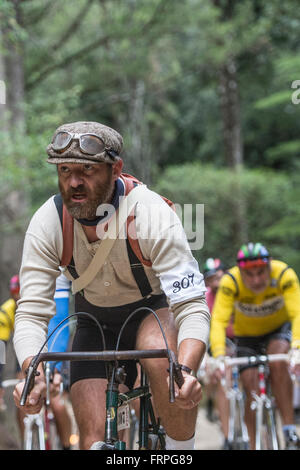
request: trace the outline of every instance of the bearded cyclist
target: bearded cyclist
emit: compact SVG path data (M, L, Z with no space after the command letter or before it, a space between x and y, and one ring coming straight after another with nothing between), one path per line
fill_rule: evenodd
M150 308L156 311L166 333L170 349L178 352L178 360L183 370L184 383L178 393L174 404L170 404L167 380L168 361L164 359L148 359L142 361L149 379L155 406L166 432L166 449L190 449L194 447L197 406L201 399L201 386L191 372L197 370L204 354L209 332L210 316L205 298L206 289L198 265L191 253L180 219L162 197L128 175L122 173L123 161L120 156L124 140L116 130L97 122L78 122L61 125L55 132L52 141L47 148L48 162L57 165L60 194L49 199L34 215L26 233L21 271L21 298L18 305L14 343L18 358L24 371L43 344L49 320L55 314L53 299L55 280L59 273L59 266L66 266L65 274L72 282L76 311L88 313L103 324L107 349L115 349L119 331L126 318L139 307L142 311L128 322L120 349L164 349L165 344L156 318L148 312ZM105 411L105 400L107 381L105 366L101 361L71 362L71 399L80 434L80 449L89 449L104 439ZM73 342L73 351L99 350L101 346L98 329L90 318L79 318ZM25 406L27 412L35 413L39 410L45 387L42 368ZM130 199L134 211L127 235L124 223L115 236L112 232L117 213L124 215L125 223L130 219L125 205ZM122 387L131 388L137 376L136 365L132 360L126 367L126 380ZM107 230L113 243L100 270L98 260L98 254L109 237L102 239ZM64 219L70 222L73 243L63 244ZM19 407L22 387L17 386L14 393L16 403ZM64 246L71 247L71 257L63 262ZM132 227L138 236L128 237ZM104 212L109 212L112 216L107 220ZM60 218L62 202L64 217Z
M267 249L260 243L249 243L242 246L237 255L237 266L230 269L222 278L213 309L210 339L211 348L213 356L220 359L220 365L225 354L225 331L231 316L234 311L234 334L239 356L249 356L249 349L254 350L257 354L288 353L291 347L291 353L295 363L299 363L300 329L300 291L298 277L292 268L282 261L272 259ZM300 448L300 440L296 432L293 409L293 386L287 363L280 361L269 364L272 389L281 417L286 444L286 448ZM246 401L245 420L247 425L252 449L255 443L255 413L249 408L252 398L251 391L258 388L256 369L246 365L241 370L241 379L246 395ZM299 366L296 367L298 373Z

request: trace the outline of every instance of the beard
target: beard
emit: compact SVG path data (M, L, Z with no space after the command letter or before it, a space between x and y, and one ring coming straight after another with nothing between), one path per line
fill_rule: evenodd
M98 207L102 204L109 203L112 197L114 190L114 183L113 179L111 175L108 175L107 181L96 187L92 192L83 184L76 188L72 188L65 190L59 181L59 188L65 205L68 211L73 218L78 219L86 219L91 220L95 219ZM75 203L71 198L78 193L85 194L87 198L87 202L83 202Z

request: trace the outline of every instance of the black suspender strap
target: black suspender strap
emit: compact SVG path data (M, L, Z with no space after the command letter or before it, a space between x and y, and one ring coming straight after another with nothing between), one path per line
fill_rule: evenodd
M152 292L152 288L150 284L146 274L143 266L132 249L129 241L127 236L126 242L129 260L132 273L139 289L141 293L142 297L146 297L148 295Z

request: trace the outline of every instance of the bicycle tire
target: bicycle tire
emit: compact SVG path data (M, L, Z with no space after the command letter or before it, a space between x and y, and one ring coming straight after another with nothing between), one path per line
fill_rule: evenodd
M275 415L273 407L266 407L266 403L261 403L260 409L256 411L259 413L258 418L256 422L256 450L279 450L279 442L277 433Z
M62 448L59 436L57 430L56 423L54 418L50 418L49 427L49 437L51 450L62 450Z
M149 449L152 450L165 450L165 436L166 434L164 429L160 424L157 434L155 432L155 434L150 432L148 436L148 441L150 441L149 445Z
M268 409L264 406L264 426L265 434L264 438L265 442L264 450L279 450L279 441L276 426L275 409L272 407Z
M246 426L244 420L244 408L242 399L235 396L230 406L230 411L231 415L229 423L229 431L228 438L229 450L248 450L249 446L248 433L247 435Z

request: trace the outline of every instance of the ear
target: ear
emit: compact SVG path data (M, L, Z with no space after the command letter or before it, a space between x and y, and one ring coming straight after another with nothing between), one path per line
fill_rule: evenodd
M123 166L123 161L120 157L112 166L112 171L113 179L116 181L118 179L122 172Z

